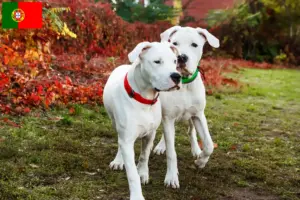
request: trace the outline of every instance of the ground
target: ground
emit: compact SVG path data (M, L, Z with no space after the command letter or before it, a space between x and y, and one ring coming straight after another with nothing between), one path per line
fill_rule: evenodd
M175 200L207 200L211 199L232 200L255 200L300 199L300 120L300 88L299 84L300 76L300 71L292 70L252 70L248 69L242 71L239 76L244 86L240 93L222 93L207 97L207 106L206 113L211 133L214 141L218 146L207 165L204 169L198 169L194 166L187 135L187 126L184 122L177 125L176 147L178 158L179 176L181 187L177 190L165 188L163 184L166 168L166 160L165 155L161 156L151 155L150 162L150 184L142 187L146 200L170 199ZM27 200L76 200L83 199L94 200L98 199L113 200L128 199L129 194L125 171L119 172L111 171L108 166L114 157L117 150L116 132L112 130L110 122L102 106L92 107L75 105L75 113L71 114L68 108L54 108L50 111L45 112L37 110L28 116L22 117L7 117L11 120L21 125L21 129L0 121L0 200L13 200L18 199ZM157 144L161 132L160 128L155 143ZM136 144L137 156L139 151L139 140Z

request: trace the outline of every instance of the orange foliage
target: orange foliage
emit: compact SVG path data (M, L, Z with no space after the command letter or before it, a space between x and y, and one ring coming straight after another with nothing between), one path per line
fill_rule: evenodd
M72 31L76 33L77 39L63 37L51 28L51 22L48 18L44 20L44 25L42 29L34 30L0 30L0 112L19 115L29 113L33 107L46 109L54 105L63 105L71 103L92 104L102 103L102 97L103 87L110 71L115 67L124 63L128 63L126 55L140 41L159 41L159 33L171 26L166 22L159 22L155 24L129 23L124 21L111 10L110 4L85 0L75 2L70 0L63 4L58 1L53 1L49 4L45 4L45 8L58 7L70 7L72 12L62 14L62 19ZM207 59L202 61L201 67L205 72L205 85L216 87L226 84L237 86L237 82L233 80L224 78L222 73L232 69L230 60L217 60Z

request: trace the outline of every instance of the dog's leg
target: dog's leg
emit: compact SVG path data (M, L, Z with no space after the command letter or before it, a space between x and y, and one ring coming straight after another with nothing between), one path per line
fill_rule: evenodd
M164 132L164 136L166 144L167 165L167 172L164 183L167 187L178 188L179 188L178 172L177 163L177 157L175 149L175 128L174 126L175 120L169 120L164 119L163 122Z
M141 151L138 164L137 166L139 175L141 179L141 183L144 184L148 184L149 180L149 170L148 165L149 157L151 150L153 146L153 142L156 134L156 132L153 133L143 138L142 139L142 144Z
M214 149L213 141L212 140L209 132L206 118L204 114L204 111L203 111L197 116L192 117L193 123L203 143L203 150L198 157L198 158L195 162L196 165L200 168L204 168L209 159L209 158L212 153Z
M188 133L190 141L191 146L191 150L192 154L194 157L198 157L200 155L201 151L200 147L199 146L197 138L197 134L193 123L191 119L189 121L189 126Z
M153 152L158 155L160 155L164 154L165 150L166 150L166 146L165 142L164 135L162 135L160 140L156 147L155 148Z
M121 152L120 146L118 146L118 151L116 156L114 160L110 163L109 167L113 170L123 170L124 163L123 160Z
M121 139L119 142L120 148L124 162L128 181L130 192L130 200L145 200L142 194L142 191L140 179L135 162L134 143L135 140ZM125 135L129 135L127 134L122 134Z
M123 170L124 164L120 148L120 145L118 145L118 151L116 155L114 160L110 163L109 167L111 168L109 169L116 170ZM117 130L116 123L114 117L114 115L108 112L108 114L112 121L112 127L116 130Z

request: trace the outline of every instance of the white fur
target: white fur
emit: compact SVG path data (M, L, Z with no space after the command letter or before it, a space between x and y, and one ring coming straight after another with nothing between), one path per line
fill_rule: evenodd
M148 99L153 99L159 94L153 89L168 90L176 85L170 78L170 74L176 72L176 64L177 56L171 48L169 43L155 43L144 42L139 44L129 55L129 59L135 62L131 65L123 65L115 69L111 74L104 88L103 99L104 105L107 112L112 121L113 126L118 133L118 152L115 158L110 164L110 168L115 170L122 169L125 164L130 193L130 200L144 200L140 183L147 184L149 180L149 172L148 165L149 155L153 146L153 141L155 137L156 131L161 122L161 103L159 99L154 105L143 104L129 97L124 87L124 78L126 73L128 73L128 81L133 90ZM134 143L137 138L142 138L142 148L137 167L135 163ZM158 60L162 61L160 64L154 63Z
M198 76L193 82L187 84L183 84L180 90L167 93L161 93L160 98L162 105L162 118L164 133L159 143L153 151L157 154L163 154L166 149L167 157L167 173L165 179L165 185L175 188L179 188L177 161L177 157L174 144L175 142L175 130L174 125L177 120L189 120L189 133L191 145L191 149L193 156L197 157L195 164L200 168L204 167L213 151L214 147L208 128L204 110L206 105L205 88L199 73ZM209 44L214 47L219 47L219 40L211 34L206 29L175 26L161 33L161 41L169 41L172 43L177 42L176 46L180 53L188 56L187 68L189 72L194 73L202 56L203 47L207 39ZM202 152L198 144L196 130L203 143L204 148ZM192 43L196 43L199 46L196 48L192 46Z

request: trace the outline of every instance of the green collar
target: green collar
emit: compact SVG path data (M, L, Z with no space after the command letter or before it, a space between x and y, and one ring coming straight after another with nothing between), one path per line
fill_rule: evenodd
M187 77L182 77L182 83L185 84L190 83L195 80L197 76L199 71L198 68L197 68L193 75L189 78Z

